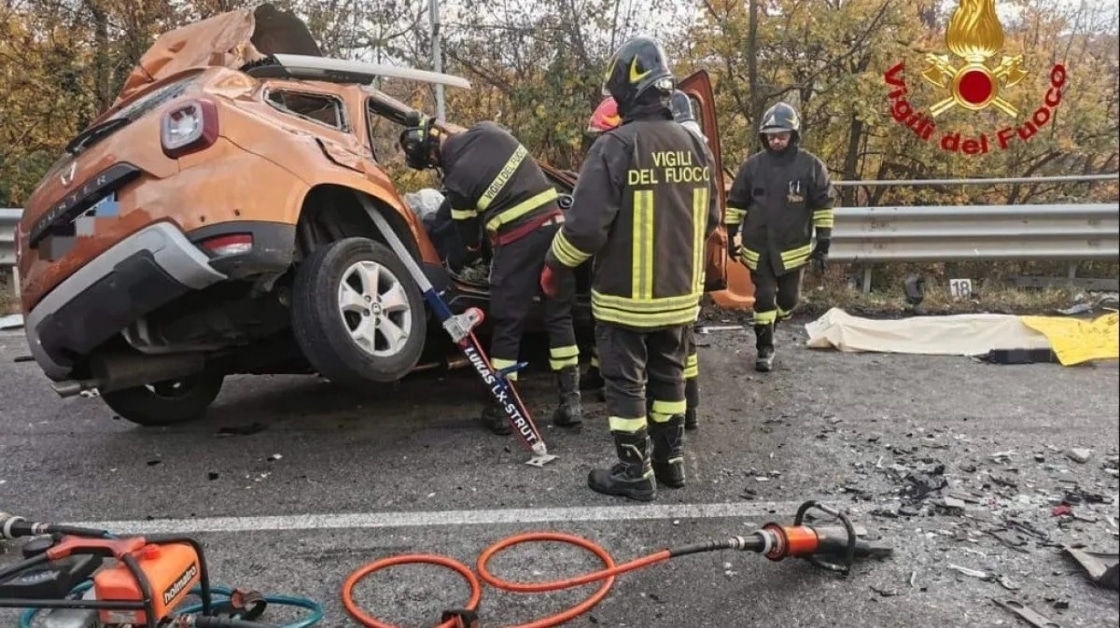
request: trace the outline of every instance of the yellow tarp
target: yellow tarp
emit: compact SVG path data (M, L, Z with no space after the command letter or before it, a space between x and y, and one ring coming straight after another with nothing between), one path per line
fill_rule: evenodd
M1089 321L1061 317L1027 316L1020 317L1023 324L1046 336L1050 342L1052 349L1062 365L1068 366L1096 360L1120 359L1120 314L1114 312Z

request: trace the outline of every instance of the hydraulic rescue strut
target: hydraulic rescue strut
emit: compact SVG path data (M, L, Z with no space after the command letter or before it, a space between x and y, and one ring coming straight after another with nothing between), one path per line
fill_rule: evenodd
M748 535L691 544L664 550L617 565L605 548L581 537L555 532L540 532L521 534L505 538L485 549L477 561L477 578L468 566L448 557L429 554L412 554L390 557L370 563L353 572L345 582L341 593L345 610L362 625L371 628L395 628L365 613L353 600L353 591L359 582L374 572L396 565L422 563L446 567L460 574L469 583L470 595L464 608L443 611L436 628L478 628L482 581L498 589L520 593L552 592L601 581L602 585L587 599L566 611L521 625L515 628L547 628L568 622L593 608L606 596L618 575L687 555L722 550L754 551L772 561L794 558L803 559L820 568L845 576L849 575L853 561L858 558L891 556L893 549L858 538L853 524L844 513L815 501L807 501L798 508L792 527L770 522ZM500 579L491 574L487 566L490 560L501 551L527 542L561 542L583 548L595 554L604 565L604 569L569 579L542 583L515 583ZM841 525L810 526L805 524L805 515L814 508L833 516Z
M264 596L257 592L212 587L203 548L197 541L184 537L113 536L109 531L50 523L28 522L23 518L0 512L0 540L33 537L22 546L24 561L0 569L0 608L28 608L21 618L20 628L31 628L33 620L41 628L182 628L189 627L230 628L305 628L317 625L324 615L320 605L310 600L283 596ZM257 621L269 604L302 608L311 611L310 616L290 624L279 625ZM188 606L185 600L195 594L202 602ZM228 598L216 603L215 595ZM46 611L37 622L36 614Z
M425 300L439 319L444 329L463 353L489 390L491 395L503 409L515 432L532 455L527 464L540 467L558 458L549 454L544 439L507 375L523 366L519 364L507 369L495 370L472 329L483 321L483 313L478 308L471 308L462 314L453 314L389 224L366 197L359 196L364 208L419 287Z

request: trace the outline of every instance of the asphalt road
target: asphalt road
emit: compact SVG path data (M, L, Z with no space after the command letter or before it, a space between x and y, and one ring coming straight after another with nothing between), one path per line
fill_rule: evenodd
M771 562L755 554L725 552L687 556L618 577L605 601L568 625L591 626L1026 626L992 599L1017 600L1061 626L1118 626L1117 593L1094 587L1059 546L1081 542L1093 551L1117 552L1118 480L1107 471L1120 439L1120 389L1116 364L1066 368L1056 365L995 366L955 357L857 355L807 350L801 324L781 330L780 371L764 375L751 372L753 336L735 331L701 336L702 430L687 437L688 487L663 491L656 504L640 505L595 494L586 488L587 469L613 459L601 402L585 400L586 426L579 434L545 427L550 449L561 458L542 469L530 467L516 439L492 436L474 424L479 387L466 371L408 381L394 390L355 395L312 377L247 377L230 379L210 415L196 424L145 430L118 419L98 399L57 399L34 364L12 361L27 352L21 334L0 335L0 509L44 520L106 524L119 533L187 532L205 543L213 579L220 584L315 598L327 608L323 626L353 626L340 603L339 588L350 572L380 557L417 552L444 554L472 566L482 550L511 533L559 530L602 544L619 563L671 546L741 534L769 521L790 522L798 502L814 498L845 509L870 536L896 549L889 559L860 563L847 579L800 561ZM374 575L358 587L355 598L371 613L403 626L434 626L444 608L464 605L467 587L453 574L430 566L404 566ZM515 547L492 561L494 574L517 582L567 578L598 567L597 558L569 547L551 543ZM594 584L564 592L532 595L483 590L483 626L510 626L559 611L594 591ZM552 398L547 380L534 376L521 387L542 427ZM1070 448L1090 448L1089 461L1077 463L1064 454ZM948 485L921 499L902 498L941 481ZM1077 517L1052 515L1064 497ZM9 545L0 565L15 560L18 545ZM12 611L0 611L0 624L15 625ZM986 572L988 579L966 575L956 567ZM221 435L222 428L247 428L242 435Z

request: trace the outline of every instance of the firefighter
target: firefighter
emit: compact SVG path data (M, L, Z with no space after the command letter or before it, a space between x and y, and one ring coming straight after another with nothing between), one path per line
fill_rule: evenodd
M523 145L504 128L490 121L481 121L460 134L450 135L440 130L431 118L421 118L403 130L400 140L409 168L439 168L452 219L468 255L456 257L465 265L480 255L483 231L489 240L491 258L489 315L493 320L490 360L495 369L511 368L518 363L521 337L535 297L540 294L539 278L550 244L564 217L559 207L557 191ZM545 324L550 346L550 361L560 401L551 418L555 426L570 427L581 425L578 354L571 314L572 296L561 299L542 297ZM492 399L482 412L481 421L493 434L506 435L513 432L500 405ZM510 371L506 377L515 381L518 373Z
M818 157L800 147L801 125L797 109L780 101L767 110L762 117L758 137L765 150L749 156L738 170L727 199L727 221L730 257L746 265L755 289L754 326L756 337L756 371L769 372L773 369L775 325L790 316L800 300L800 291L805 265L812 261L815 269L823 271L829 253L835 195L827 168ZM741 248L733 244L736 233L741 233ZM811 244L815 229L816 244Z
M698 411L700 396L698 369L698 356L694 336L694 327L688 327L686 342L688 349L684 373L685 381L686 408L684 424L685 429L690 431L698 429ZM613 97L607 96L597 107L587 125L587 132L598 135L615 128L621 123L621 118L618 114L617 104ZM688 95L679 89L674 90L670 98L670 107L674 119L706 142L701 128L695 117ZM587 375L581 382L582 390L596 390L602 400L604 383L599 368L599 358L597 350L593 347L591 352L589 369Z
M675 86L662 46L654 39L639 36L622 44L609 62L602 89L616 100L622 124L596 138L583 161L567 219L553 241L540 280L546 294L570 295L575 289L574 269L593 257L592 311L596 321L595 337L605 389L609 425L619 462L609 469L594 469L587 482L592 491L644 501L655 500L658 484L676 488L686 483L683 463L684 381L688 331L698 317L704 277L703 246L720 221L714 159L705 142L673 120L668 100Z

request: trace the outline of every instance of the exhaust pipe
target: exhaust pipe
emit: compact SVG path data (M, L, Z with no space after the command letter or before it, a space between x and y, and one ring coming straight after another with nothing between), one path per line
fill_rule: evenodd
M51 385L56 393L63 398L97 390L98 394L181 378L203 372L206 365L205 355L198 353L163 355L147 355L136 353L97 354L90 359L91 378L82 380L68 380Z

